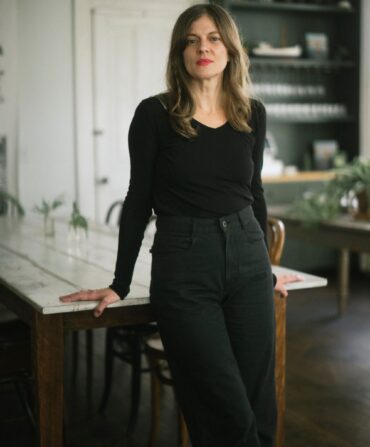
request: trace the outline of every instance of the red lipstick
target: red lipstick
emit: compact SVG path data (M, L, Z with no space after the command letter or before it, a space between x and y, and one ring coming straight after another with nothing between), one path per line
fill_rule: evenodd
M206 59L199 59L196 63L201 66L206 66L213 62L212 60Z

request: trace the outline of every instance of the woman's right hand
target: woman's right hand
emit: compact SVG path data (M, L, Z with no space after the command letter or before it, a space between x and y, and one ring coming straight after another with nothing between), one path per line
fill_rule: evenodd
M101 315L107 306L115 302L120 300L119 295L110 288L101 288L103 289L89 290L84 290L63 296L58 299L65 303L69 303L79 301L100 301L94 311L94 316L97 317L101 316Z
M294 282L303 281L304 279L301 275L295 274L291 274L287 275L277 276L277 281L275 285L274 289L277 293L278 291L282 297L287 297L288 293L285 287L285 284L293 283Z

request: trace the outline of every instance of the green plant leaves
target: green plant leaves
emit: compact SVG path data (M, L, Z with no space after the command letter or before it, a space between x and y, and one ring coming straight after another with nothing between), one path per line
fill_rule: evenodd
M14 206L20 216L24 216L25 215L25 211L23 207L17 199L13 196L4 190L0 189L0 202L4 202L6 204L8 203Z
M88 223L86 218L82 215L81 214L78 206L76 201L73 202L73 207L72 212L70 218L69 225L74 228L75 231L78 227L84 229L87 234L88 227Z
M43 198L40 205L38 205L34 206L33 210L38 213L44 215L46 218L50 213L50 212L56 209L64 204L64 200L63 195L60 195L51 202L48 202Z
M355 158L352 163L348 164L342 168L334 170L335 177L326 184L321 191L304 195L301 199L295 201L290 209L288 213L291 217L296 217L302 220L304 225L310 226L318 224L321 221L330 219L338 215L342 211L341 203L342 199L352 194L358 193L364 190L368 191L368 197L370 197L370 160L361 158Z

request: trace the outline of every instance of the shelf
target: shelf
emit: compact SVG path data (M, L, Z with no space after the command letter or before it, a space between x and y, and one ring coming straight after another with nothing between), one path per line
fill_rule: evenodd
M326 181L331 180L335 176L334 172L330 171L307 171L303 172L299 172L295 174L288 175L268 176L264 176L262 179L263 183L284 183L305 182L309 182Z
M309 13L321 13L344 14L354 14L354 8L343 8L338 6L318 5L306 4L288 3L263 2L253 1L232 1L229 3L229 7L235 9L257 10L280 11L288 12Z
M356 64L352 61L345 61L323 60L306 59L302 58L297 59L291 58L278 58L260 57L250 56L251 69L258 68L296 68L326 70L333 70L347 68L354 68Z
M295 123L308 124L315 123L320 124L320 123L324 124L335 123L353 123L356 121L355 117L351 116L331 118L329 117L316 117L312 118L304 117L296 116L298 117L278 117L271 115L270 116L267 111L268 119L269 123Z

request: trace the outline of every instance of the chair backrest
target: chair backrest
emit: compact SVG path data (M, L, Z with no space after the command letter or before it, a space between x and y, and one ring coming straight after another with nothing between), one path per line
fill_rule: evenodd
M124 202L122 200L118 200L114 202L113 202L111 206L109 207L105 220L105 224L109 224L113 214L116 214L117 214L117 221L116 220L118 227L120 224L121 217L122 211L122 207ZM152 214L149 219L149 223L153 223L156 219L156 215ZM118 214L116 212L117 209L118 213Z
M115 210L119 209L117 220L117 224L119 227L121 217L123 201L122 200L118 200L114 202L113 202L111 206L109 208L106 216L105 223L108 224L109 224L113 213Z
M268 222L267 228L268 238L269 252L270 260L273 265L279 265L283 251L285 240L285 227L282 221L278 219L268 216Z

